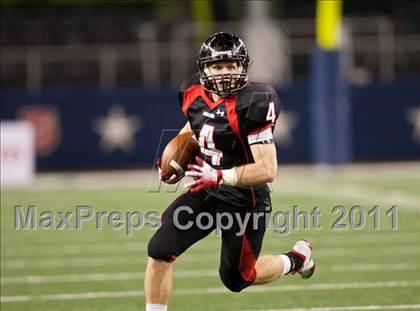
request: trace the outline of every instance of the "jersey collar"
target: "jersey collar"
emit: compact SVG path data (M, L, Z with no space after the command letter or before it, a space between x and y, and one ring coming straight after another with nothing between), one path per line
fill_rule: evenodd
M204 89L203 85L201 85L201 90L200 95L204 100L209 108L212 110L220 104L228 99L230 99L234 97L236 97L236 95L226 96L228 97L222 97L217 101L215 102L211 99L210 98L208 94Z

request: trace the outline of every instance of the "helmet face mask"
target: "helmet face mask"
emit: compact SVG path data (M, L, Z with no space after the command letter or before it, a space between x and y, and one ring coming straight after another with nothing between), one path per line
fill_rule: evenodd
M248 81L248 72L249 58L246 48L241 39L231 34L221 32L211 36L205 41L201 47L197 62L200 75L200 81L203 85L205 90L216 94L223 97L236 93L246 85ZM210 68L214 63L224 63L235 62L237 66L236 73L211 74Z
M204 64L203 75L200 75L202 84L206 90L217 94L220 96L226 96L234 93L238 91L246 84L247 78L247 72L244 71L243 66L240 61L235 61L236 70L232 70L228 73L217 73L217 70L212 70L212 66L216 63L217 64L219 62L212 62ZM220 61L221 64L228 64L232 61Z

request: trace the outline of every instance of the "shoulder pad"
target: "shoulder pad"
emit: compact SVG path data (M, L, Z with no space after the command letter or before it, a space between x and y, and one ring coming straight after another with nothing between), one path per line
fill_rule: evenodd
M245 120L245 128L248 133L271 125L273 128L280 111L280 102L277 93L273 87L260 83L251 83L241 91L238 98L239 107L238 108L243 113L241 113Z
M200 84L199 75L199 73L196 73L190 76L181 83L180 87L180 91L183 92L188 89L192 86L198 84Z
M195 73L183 81L180 86L180 90L178 94L178 101L184 114L187 108L187 107L190 103L185 104L184 99L185 91L189 89L193 86L196 85L200 85L199 74Z

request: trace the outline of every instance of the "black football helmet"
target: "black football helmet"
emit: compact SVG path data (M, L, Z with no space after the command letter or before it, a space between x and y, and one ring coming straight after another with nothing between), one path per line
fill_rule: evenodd
M197 60L197 64L199 69L200 79L201 84L203 84L205 90L215 93L222 97L236 93L246 85L248 81L248 76L249 58L247 50L242 40L236 36L232 34L224 32L220 32L210 36L201 46ZM208 68L212 64L220 61L237 61L239 70L237 74L225 74L211 75Z

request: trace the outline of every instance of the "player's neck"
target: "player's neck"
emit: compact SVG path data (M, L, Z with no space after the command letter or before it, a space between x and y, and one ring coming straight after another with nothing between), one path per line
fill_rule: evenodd
M213 102L215 102L219 101L222 97L214 93L211 93L211 95Z

